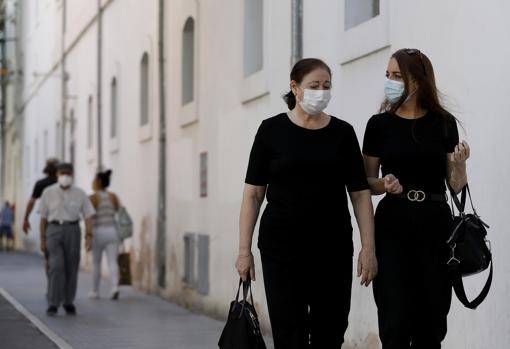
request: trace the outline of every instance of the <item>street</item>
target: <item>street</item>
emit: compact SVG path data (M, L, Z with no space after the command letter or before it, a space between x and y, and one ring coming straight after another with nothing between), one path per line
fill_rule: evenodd
M137 348L208 349L216 347L223 323L191 312L154 296L146 295L131 288L121 288L121 299L117 303L108 299L91 300L86 297L91 285L91 274L82 272L80 276L79 287L76 304L78 313L76 317L66 316L60 308L59 315L53 319L45 315L46 303L44 298L45 286L45 277L43 271L43 260L37 255L9 252L1 252L0 257L0 289L4 290L0 295L0 347L4 349L33 348L42 349L59 347L54 344L34 326L6 300L3 294L10 295L56 335L61 348L87 349L112 348L133 349ZM102 283L102 294L106 295L109 286L106 278Z

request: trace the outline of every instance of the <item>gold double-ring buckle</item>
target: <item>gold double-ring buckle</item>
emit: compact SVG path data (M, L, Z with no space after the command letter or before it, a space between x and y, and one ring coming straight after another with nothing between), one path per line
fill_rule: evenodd
M411 190L407 193L407 197L409 201L416 202L423 202L426 198L426 193L420 190Z

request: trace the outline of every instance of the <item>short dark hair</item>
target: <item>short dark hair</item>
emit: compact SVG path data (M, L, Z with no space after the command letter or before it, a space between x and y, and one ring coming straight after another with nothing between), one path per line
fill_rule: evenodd
M49 176L55 176L57 172L57 168L59 161L57 158L50 158L46 160L45 169L44 167L43 173L44 173Z
M96 179L97 179L102 189L105 189L109 187L110 186L112 170L107 170L103 172L98 172L96 175Z
M294 66L290 74L290 80L299 83L301 83L305 76L317 69L322 69L326 70L331 77L331 70L329 66L323 61L319 59L315 58L306 58L297 62ZM293 92L289 91L288 93L283 96L283 98L287 105L290 110L294 109L296 105L296 98Z
M70 163L61 163L57 165L57 172L69 172L74 173L74 168L72 164Z

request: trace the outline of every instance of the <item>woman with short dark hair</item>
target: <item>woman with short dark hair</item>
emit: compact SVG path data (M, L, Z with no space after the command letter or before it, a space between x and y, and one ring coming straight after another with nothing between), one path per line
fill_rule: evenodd
M316 59L305 59L297 62L291 73L290 91L285 97L289 111L263 121L256 134L249 160L241 209L239 254L236 265L241 278L255 280L254 260L251 251L253 233L261 205L266 196L268 203L261 218L258 245L261 252L265 288L274 341L275 349L294 348L308 348L310 344L315 348L341 348L348 323L351 293L353 244L351 219L348 208L348 192L360 229L362 247L358 260L358 273L362 284L368 286L377 273L373 231L373 210L361 153L353 127L346 122L324 113L331 96L331 70L323 61Z

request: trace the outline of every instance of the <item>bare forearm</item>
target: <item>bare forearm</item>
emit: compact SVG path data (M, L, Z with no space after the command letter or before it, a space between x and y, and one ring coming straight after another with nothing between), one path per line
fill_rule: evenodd
M88 236L92 237L93 232L92 228L93 224L93 218L91 217L85 219L85 235Z
M386 192L384 184L384 179L382 178L368 177L367 179L371 192L372 195L381 195L385 193Z
M451 166L451 169L449 179L449 183L454 192L458 194L467 183L467 172L466 163L464 162L462 163L458 163L454 165Z
M257 221L261 206L262 202L258 199L254 197L244 197L241 208L239 228L240 229L239 254L243 255L247 255L251 253L252 240L255 226Z
M28 201L27 206L25 212L24 220L28 220L31 213L32 212L35 205L35 200L32 198Z
M373 207L371 199L371 195L369 190L359 192L351 193L351 199L355 216L359 227L361 243L363 248L375 248L374 223L373 217L374 217Z

